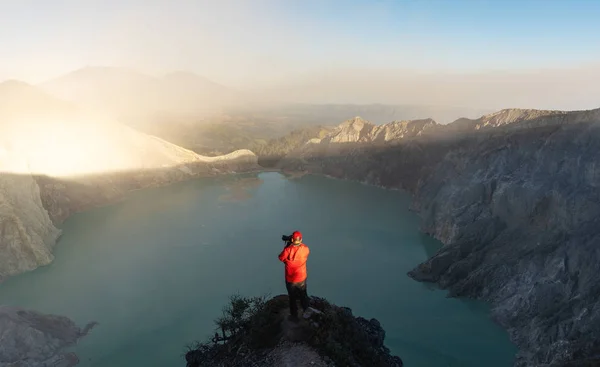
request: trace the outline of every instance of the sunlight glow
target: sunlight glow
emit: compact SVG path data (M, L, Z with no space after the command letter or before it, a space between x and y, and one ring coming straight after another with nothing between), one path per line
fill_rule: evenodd
M84 117L61 119L37 117L27 117L0 124L0 169L3 173L47 175L57 177L65 177L133 171L173 167L185 163L204 162L208 163L231 159L246 155L255 156L252 152L245 150L234 152L228 155L215 157L205 157L156 137L138 132L124 125L109 121Z

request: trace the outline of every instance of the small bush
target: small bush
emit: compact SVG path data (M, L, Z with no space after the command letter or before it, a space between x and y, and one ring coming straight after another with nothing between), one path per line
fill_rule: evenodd
M264 326L268 323L268 316L265 312L267 295L258 297L243 297L237 294L231 296L227 305L223 307L222 316L215 320L216 330L215 335L210 342L204 342L198 343L193 347L188 347L188 351L186 357L188 367L196 367L204 365L208 363L218 364L217 361L228 359L232 356L231 353L235 350L240 350L243 346L252 347L260 346L261 342L264 342L265 334Z
M217 333L211 342L198 344L186 354L187 366L192 367L209 365L214 366L225 366L250 365L247 359L251 354L258 359L271 348L276 346L280 340L282 315L281 311L287 309L289 300L286 295L278 296L266 301L266 296L249 298L234 295L223 309L223 315L215 321ZM397 357L390 356L383 344L384 332L377 321L353 317L351 309L332 305L323 298L311 297L310 306L322 312L313 314L308 323L303 324L309 332L307 342L322 355L327 357L339 366L372 366L377 367L402 366L402 361Z

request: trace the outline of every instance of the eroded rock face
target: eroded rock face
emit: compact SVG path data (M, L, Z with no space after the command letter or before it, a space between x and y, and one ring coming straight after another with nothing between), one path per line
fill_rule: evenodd
M9 276L33 269L41 265L45 265L53 261L52 247L61 232L55 227L42 203L39 188L36 182L31 176L19 175L1 175L0 182L0 280Z
M521 348L520 363L524 365L565 362L596 355L599 350L600 330L600 247L600 233L598 229L600 214L600 175L595 168L600 154L600 124L579 124L532 130L490 138L484 143L473 144L463 151L448 155L419 188L417 204L423 218L423 230L447 244L440 252L409 274L416 279L437 282L454 296L465 296L484 299L494 304L493 317L510 331L513 341Z
M75 344L81 338L87 334L95 323L90 323L83 329L79 328L73 321L63 316L47 315L32 311L8 306L0 306L0 367L68 367L75 366L78 362L77 356L72 353L67 353L65 349Z
M509 330L512 339L521 350L516 365L576 365L594 361L600 363L600 266L600 196L600 172L596 163L600 157L600 110L568 112L525 110L505 110L475 120L462 119L446 126L435 125L416 136L398 139L382 144L360 141L367 123L348 122L339 127L344 143L333 143L327 137L309 144L280 162L282 168L308 171L393 188L401 188L413 193L413 208L422 216L422 230L441 240L446 245L435 255L409 273L414 279L438 283L452 295L483 299L492 303L494 319Z

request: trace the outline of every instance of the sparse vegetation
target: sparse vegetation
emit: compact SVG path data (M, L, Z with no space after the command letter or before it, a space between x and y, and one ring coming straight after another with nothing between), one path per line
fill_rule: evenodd
M255 297L243 297L239 295L233 295L228 303L223 309L223 315L215 320L216 332L210 341L196 343L194 347L188 347L186 358L188 367L204 366L208 364L213 365L235 365L238 359L246 358L248 349L259 349L273 347L276 343L273 336L278 334L279 325L272 323L270 315L271 311L281 305L267 302L267 296Z
M288 297L282 294L267 301L265 296L249 298L236 295L230 298L230 302L223 308L223 315L215 320L216 332L211 341L198 343L186 353L187 367L206 366L265 365L264 357L285 338L282 325L288 305ZM388 350L383 344L385 333L376 320L369 321L360 317L354 317L350 309L333 305L323 298L311 297L311 307L322 312L313 314L310 319L300 321L300 328L304 337L302 341L312 347L327 360L338 366L402 366L402 359L390 355Z

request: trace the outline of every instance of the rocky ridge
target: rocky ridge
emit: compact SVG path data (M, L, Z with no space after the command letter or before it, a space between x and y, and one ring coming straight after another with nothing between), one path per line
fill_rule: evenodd
M281 161L278 166L285 170L296 170L355 180L385 187L405 189L413 195L413 207L422 217L422 230L446 244L439 252L408 274L419 281L435 282L448 291L450 296L463 296L486 300L492 304L492 317L509 331L512 340L520 349L515 366L582 366L600 363L600 310L599 293L600 235L597 230L600 213L600 174L595 162L600 158L600 109L596 110L567 112L527 110L503 110L476 120L461 119L451 124L419 123L408 135L394 123L377 127L357 118L346 122L324 139L311 141ZM372 132L386 130L398 138L387 140Z
M217 332L211 342L199 343L186 354L187 367L212 366L244 367L255 366L322 366L348 366L403 367L403 362L399 357L391 355L389 349L384 345L385 331L376 319L366 319L354 316L350 308L337 306L320 297L310 297L310 313L296 321L290 320L288 295L280 295L268 300L258 297L251 299L233 298L230 306L224 307L225 318L216 320Z

